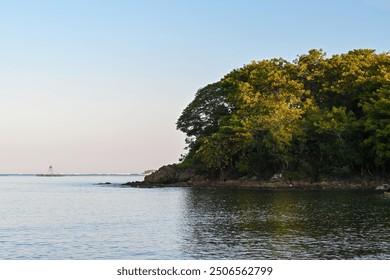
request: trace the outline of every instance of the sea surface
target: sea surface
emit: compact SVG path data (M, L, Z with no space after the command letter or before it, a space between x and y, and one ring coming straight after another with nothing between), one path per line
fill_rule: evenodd
M155 259L329 259L390 259L390 199L385 199L378 193L370 191L270 191L255 189L217 188L124 188L121 183L144 179L139 176L92 176L39 177L32 175L0 175L0 259L52 259L57 260L80 259ZM112 185L96 185L110 181Z

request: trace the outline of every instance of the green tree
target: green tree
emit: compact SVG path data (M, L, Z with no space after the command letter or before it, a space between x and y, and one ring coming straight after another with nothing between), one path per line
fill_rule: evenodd
M347 112L345 107L333 107L330 109L314 109L307 113L306 118L306 138L308 140L310 163L314 168L314 176L318 179L323 175L327 176L331 175L333 176L350 175L356 164L360 164L358 151L359 146L354 138L356 134L357 127L356 118L353 112Z
M363 109L365 113L364 126L365 129L369 134L363 143L372 148L375 156L375 164L384 167L390 163L390 85L388 84L377 91L370 100L363 103Z
M226 89L220 81L206 86L198 90L193 101L186 107L176 123L178 129L185 133L187 136L187 143L190 147L195 144L197 139L210 135L218 130L221 118L229 114L231 110L226 100Z
M307 54L301 55L291 63L281 58L251 62L243 67L230 72L219 81L198 90L193 101L185 108L177 123L177 128L186 133L189 152L185 157L185 167L196 164L205 170L216 171L224 178L227 173L255 175L259 177L268 177L275 172L284 172L292 177L318 179L337 176L350 176L354 174L374 174L376 168L382 168L384 174L389 165L389 110L390 58L389 53L376 54L374 50L355 50L328 58L323 50L311 50Z

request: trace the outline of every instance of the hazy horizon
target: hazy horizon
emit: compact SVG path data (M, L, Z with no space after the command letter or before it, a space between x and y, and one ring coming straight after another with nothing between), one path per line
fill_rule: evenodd
M0 174L45 173L51 164L58 173L138 173L176 162L185 151L185 135L177 130L175 124L182 111L193 98L198 89L218 80L230 71L254 60L282 57L290 61L314 48L321 48L330 55L360 48L375 49L379 52L390 51L390 37L386 32L390 27L390 4L382 0L268 1L264 0L166 1L149 0L145 1L80 1L18 0L14 1L0 1L0 30L2 37L0 48L1 73L0 94Z

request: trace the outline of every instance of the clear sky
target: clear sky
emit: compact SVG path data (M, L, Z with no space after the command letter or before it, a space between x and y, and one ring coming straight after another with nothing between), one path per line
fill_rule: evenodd
M176 121L187 104L192 100L197 89L218 80L232 70L252 61L278 57L291 60L313 48L322 48L330 55L360 48L375 49L379 52L390 51L390 0L138 0L7 0L0 1L0 173L33 173L46 172L50 164L56 171L65 173L122 172L140 172L178 161L185 145L183 133L176 131Z

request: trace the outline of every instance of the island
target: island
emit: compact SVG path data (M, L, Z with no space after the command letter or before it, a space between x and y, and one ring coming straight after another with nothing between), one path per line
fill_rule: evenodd
M359 49L327 57L323 50L313 49L291 61L279 58L254 61L225 75L222 79L199 89L193 100L183 111L176 124L178 129L186 134L187 153L177 163L165 166L145 177L143 182L128 183L133 186L253 186L272 188L370 188L387 187L389 183L390 155L390 54L368 49Z

